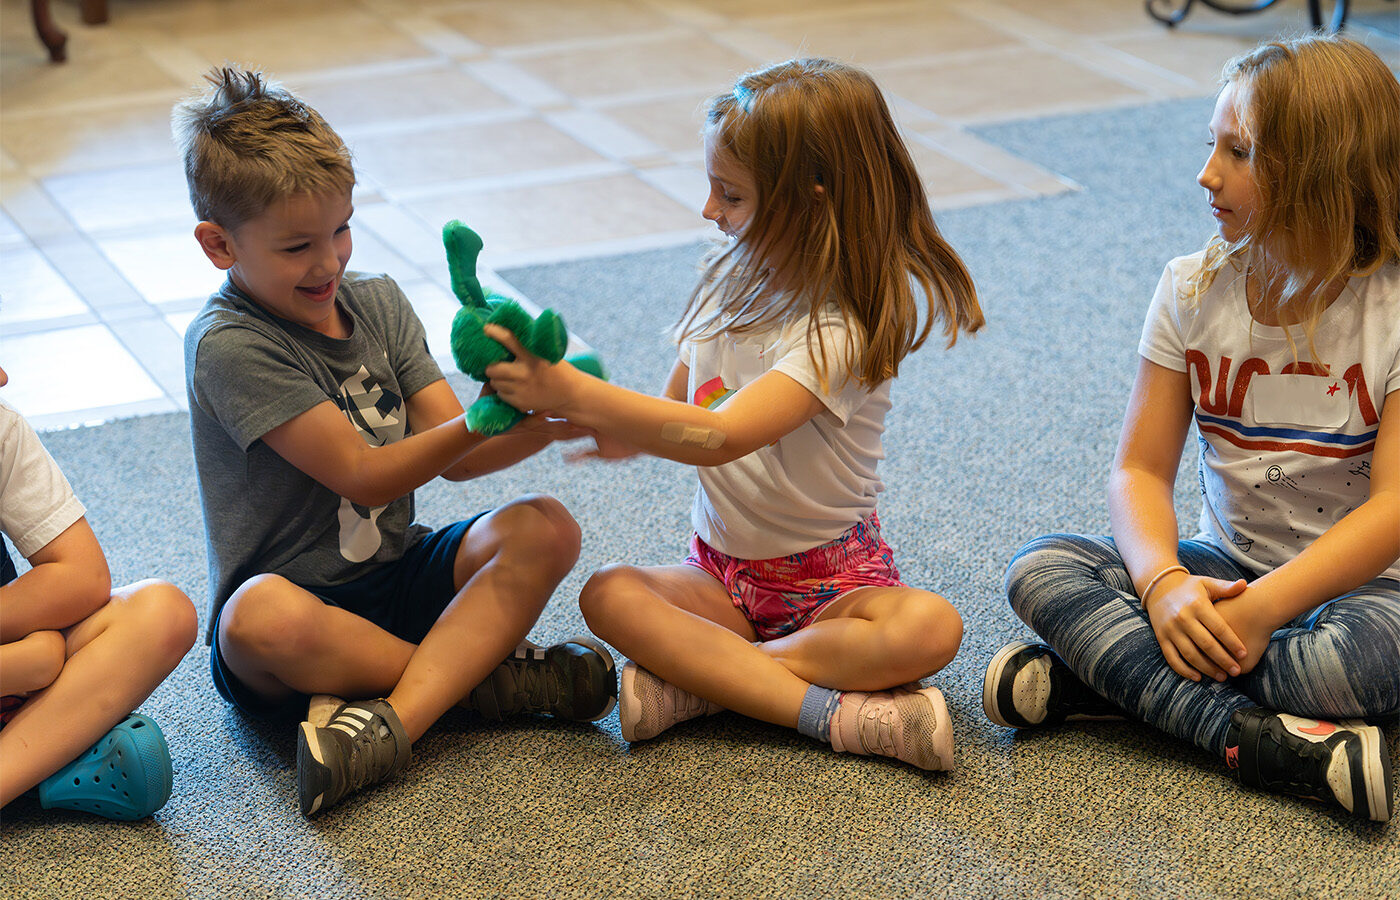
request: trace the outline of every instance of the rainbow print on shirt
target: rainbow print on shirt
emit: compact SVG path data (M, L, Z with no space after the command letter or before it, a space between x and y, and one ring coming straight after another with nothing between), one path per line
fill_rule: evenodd
M725 387L720 377L716 376L698 387L694 395L693 404L706 409L716 409L736 391Z

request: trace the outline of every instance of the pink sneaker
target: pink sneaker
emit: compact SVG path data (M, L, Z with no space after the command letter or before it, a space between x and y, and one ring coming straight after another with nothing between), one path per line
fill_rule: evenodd
M835 751L892 757L926 770L950 770L954 767L952 730L944 698L935 687L914 689L901 687L879 692L845 692L830 727L830 741Z
M619 716L623 739L632 742L651 738L678 723L704 715L712 715L724 710L719 705L684 691L658 677L629 660L622 668L619 691Z

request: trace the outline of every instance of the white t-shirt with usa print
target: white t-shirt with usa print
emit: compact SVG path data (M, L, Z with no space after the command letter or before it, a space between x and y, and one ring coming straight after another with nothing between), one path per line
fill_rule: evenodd
M1281 566L1368 498L1375 441L1386 394L1400 389L1400 265L1386 265L1369 277L1353 279L1326 311L1314 335L1315 361L1302 330L1294 330L1295 352L1282 328L1255 323L1247 306L1244 271L1226 266L1197 301L1188 300L1187 286L1202 264L1203 252L1169 262L1159 284L1144 327L1138 352L1151 362L1188 375L1199 437L1199 475L1203 498L1199 537L1211 541L1248 569L1260 574ZM1385 573L1400 580L1399 561Z

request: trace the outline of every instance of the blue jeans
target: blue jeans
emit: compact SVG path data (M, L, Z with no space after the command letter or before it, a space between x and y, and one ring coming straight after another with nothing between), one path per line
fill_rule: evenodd
M1130 577L1111 538L1056 533L1029 541L1010 561L1005 586L1014 611L1097 693L1144 721L1222 757L1230 718L1235 709L1257 706L1302 716L1328 719L1385 716L1400 712L1400 582L1383 577L1306 612L1275 632L1261 660L1251 672L1219 683L1204 677L1198 684L1178 675L1167 664ZM1254 576L1221 552L1203 541L1182 541L1178 551L1180 562L1193 574L1233 581Z

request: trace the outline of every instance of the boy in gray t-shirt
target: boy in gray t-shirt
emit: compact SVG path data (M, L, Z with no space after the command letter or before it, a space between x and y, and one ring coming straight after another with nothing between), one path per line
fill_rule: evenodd
M309 816L406 766L412 743L450 707L464 702L491 718L525 710L586 721L607 715L617 695L613 659L599 642L582 636L545 649L523 640L579 553L579 528L560 502L532 495L437 531L415 523L412 491L437 476L460 481L509 466L567 433L557 424L531 420L490 441L467 428L461 404L428 352L422 324L390 278L348 273L353 169L344 143L316 112L261 75L224 67L210 74L211 89L176 106L173 119L198 223L194 235L211 262L229 277L186 330L185 360L193 442L203 505L209 556L211 667L219 693L246 713L267 717L310 708L298 736L298 787L302 812Z

